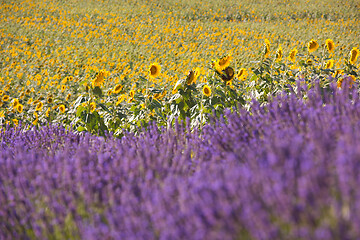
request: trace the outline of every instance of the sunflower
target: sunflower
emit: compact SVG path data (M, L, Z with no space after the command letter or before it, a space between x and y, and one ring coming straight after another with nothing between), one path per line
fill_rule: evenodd
M12 119L13 122L15 126L17 126L19 121L16 119Z
M339 69L335 71L334 75L335 76L333 77L338 76L343 74L344 70L340 69Z
M350 55L349 62L354 65L359 55L359 53L360 53L358 48L353 48L350 53Z
M34 125L37 125L38 121L38 115L35 111L33 115L35 116L35 120L31 123Z
M210 97L211 95L211 89L208 85L204 85L202 91L205 96Z
M194 84L192 83L196 83L196 81L200 73L200 69L198 68L196 68L195 71L191 70L188 75L186 80L186 84L189 85Z
M43 106L43 104L40 100L37 104L37 107L36 105L35 111L41 111Z
M121 102L126 101L126 95L122 94L122 95L118 97L116 104L116 106L120 104Z
M316 40L314 40L312 39L308 44L307 48L308 48L309 53L311 53L315 51L316 51L319 46L319 45Z
M152 63L149 68L149 73L151 78L155 78L159 76L160 75L161 67L158 63Z
M68 101L70 99L71 95L71 93L70 93L66 96L65 100Z
M219 73L220 75L222 71L222 70L219 64L219 61L215 60L213 60L212 63L212 68L216 70L215 71Z
M91 102L90 105L90 112L92 113L96 108L96 103L95 102Z
M109 72L105 70L100 70L100 71L96 76L94 80L93 78L92 85L94 87L98 86L99 87L105 82L104 78L109 75Z
M276 52L276 62L280 62L282 59L283 55L283 51L281 46L281 44Z
M62 85L61 88L61 92L64 92L66 90L66 86L64 85Z
M222 75L221 76L222 80L226 82L231 81L234 77L234 73L235 73L233 68L229 67L225 68Z
M133 90L131 90L129 94L130 98L133 98L135 94L135 91Z
M291 51L288 58L290 60L288 61L295 62L295 58L298 51L296 48L296 47L292 50Z
M19 100L17 99L13 99L12 106L14 108L16 108L19 103Z
M266 59L269 55L270 53L270 41L267 39L265 39L264 48L264 53Z
M327 61L325 67L327 69L331 69L334 65L334 61L335 60L331 59Z
M7 102L10 98L8 95L4 95L2 98L3 103L4 102Z
M65 107L62 103L59 107L59 111L62 113L66 112L65 111Z
M239 80L245 80L248 75L248 73L246 69L247 68L241 68L239 71L238 76Z
M122 90L123 86L120 84L119 84L115 86L113 90L113 93L117 94Z
M22 113L23 109L23 105L22 104L18 104L16 108L19 113Z
M308 66L312 66L313 64L313 63L312 59L308 59L307 58L306 63Z
M49 117L49 115L51 108L49 107L45 113L46 117Z
M53 99L50 95L47 99L47 103L49 104L53 103Z
M333 52L335 48L335 44L334 44L333 40L329 39L327 39L325 43L327 50L331 53Z
M228 55L221 58L217 61L218 65L220 68L222 70L226 69L230 64L230 62L232 58L231 54Z

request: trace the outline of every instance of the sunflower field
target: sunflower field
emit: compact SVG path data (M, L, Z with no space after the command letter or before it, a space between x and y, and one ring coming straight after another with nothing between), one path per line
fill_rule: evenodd
M3 0L0 7L0 239L360 239L360 194L359 190L360 158L359 137L360 91L360 2L356 0L263 0L224 1L206 0L87 0Z

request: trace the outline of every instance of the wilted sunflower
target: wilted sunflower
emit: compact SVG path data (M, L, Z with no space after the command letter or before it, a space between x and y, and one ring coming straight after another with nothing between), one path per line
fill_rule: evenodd
M208 97L211 96L211 89L208 85L204 85L202 91L204 95Z
M160 75L161 67L158 63L152 63L149 68L149 73L151 78L155 78L159 76Z
M226 82L231 81L234 77L234 73L235 73L233 68L232 67L228 67L224 69L221 75L222 80Z
M288 58L290 60L288 61L294 62L295 60L296 55L298 51L296 48L296 47L292 50L291 51Z
M269 57L270 51L270 41L267 39L265 39L264 45L264 49L263 51L266 58Z
M325 43L327 50L331 53L333 52L335 48L335 44L334 44L333 40L329 39L327 39Z
M356 62L360 52L359 53L359 49L354 47L350 52L349 62L352 64L356 64L354 63Z
M122 90L123 86L120 84L119 84L115 86L113 90L113 93L117 94Z
M308 48L309 53L311 53L317 50L319 46L319 45L316 40L314 40L312 39L308 44L307 48Z
M239 80L245 80L248 75L248 73L246 69L247 68L241 68L239 71L238 76Z
M232 58L231 54L228 55L223 57L219 59L217 63L218 63L218 65L220 68L222 70L226 69L230 64L230 62Z
M58 107L60 112L63 113L65 112L65 106L62 104Z
M282 60L283 55L283 51L281 46L281 44L276 52L276 61L279 62Z

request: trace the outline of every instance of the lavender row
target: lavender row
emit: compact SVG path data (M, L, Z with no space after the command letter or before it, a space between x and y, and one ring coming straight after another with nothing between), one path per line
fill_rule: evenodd
M241 110L237 113L226 112L223 118L214 120L200 130L192 131L180 123L172 129L158 129L155 124L138 136L127 134L121 139L99 137L85 134L81 135L58 126L51 126L26 131L20 128L1 131L0 156L0 239L357 239L360 235L360 177L360 102L356 87L339 90L332 86L326 90L318 88L307 90L299 85L293 93L276 97L263 107L254 101L251 111Z

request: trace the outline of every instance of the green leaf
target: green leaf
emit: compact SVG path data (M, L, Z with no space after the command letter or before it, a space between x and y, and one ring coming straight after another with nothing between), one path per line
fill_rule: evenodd
M76 116L80 118L81 118L81 116L84 110L85 112L86 108L87 107L85 107L81 105L79 106L78 107L76 111Z
M82 131L86 131L86 128L82 126L78 126L80 127L77 127L77 131L82 132Z
M100 103L98 105L104 110L110 114L112 114L112 113L104 104Z

